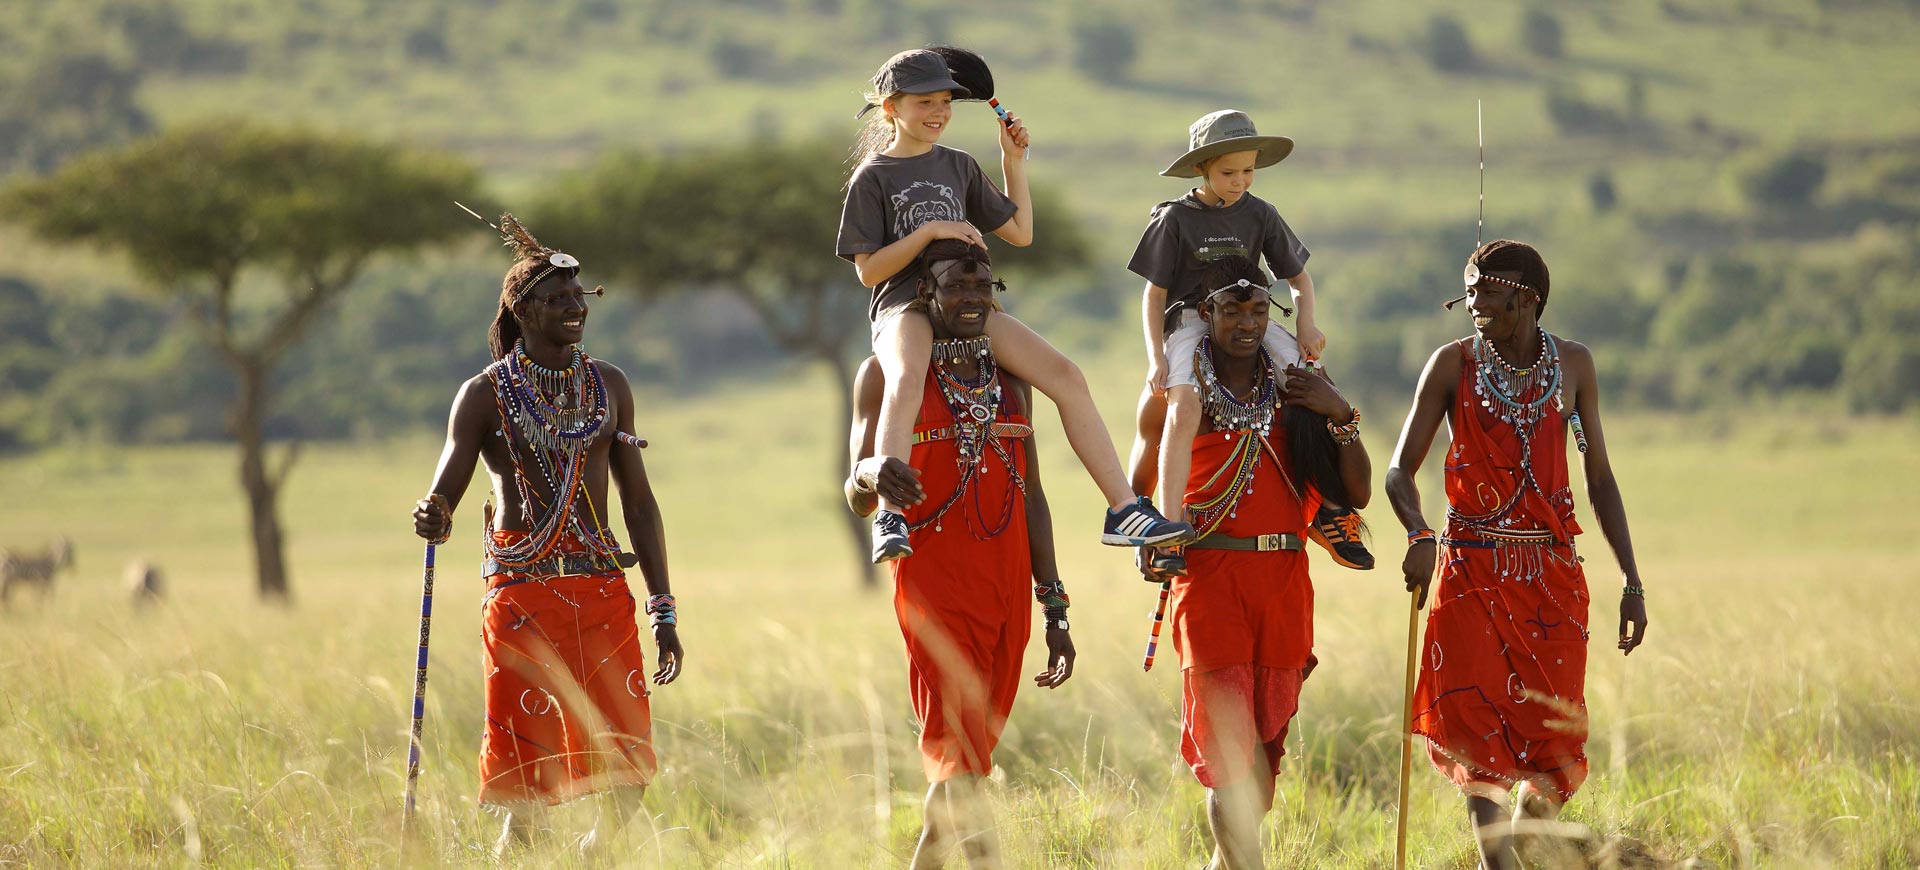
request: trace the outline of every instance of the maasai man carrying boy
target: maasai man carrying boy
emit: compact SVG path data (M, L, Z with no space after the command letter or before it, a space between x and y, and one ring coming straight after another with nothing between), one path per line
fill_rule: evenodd
M577 259L539 244L510 214L501 216L502 234L518 258L504 279L489 343L494 362L463 385L453 404L447 440L429 492L412 513L417 535L443 543L478 460L486 462L495 499L484 515L483 623L485 726L480 755L481 804L507 812L498 849L528 840L539 808L610 789L612 800L602 802L602 821L581 845L601 845L630 816L657 766L652 745L648 682L664 685L678 677L683 657L669 583L661 518L636 441L615 438L633 431L635 412L630 384L620 368L588 357L579 349L588 310ZM635 600L622 569L637 564L645 581L658 662L650 675L635 618ZM624 526L636 549L625 554L608 524L608 476L621 496Z
M1290 154L1294 141L1284 136L1260 136L1246 113L1224 109L1202 117L1189 128L1189 150L1161 172L1163 176L1201 179L1200 185L1178 199L1157 205L1127 268L1147 281L1142 312L1149 367L1137 417L1138 431L1131 457L1131 482L1136 491L1149 494L1160 470L1173 480L1184 480L1190 460L1185 448L1202 420L1193 354L1207 330L1196 312L1202 296L1201 279L1213 259L1239 255L1258 263L1263 256L1267 267L1287 282L1298 317L1298 338L1273 317L1263 342L1280 368L1317 359L1328 341L1317 326L1314 282L1305 267L1310 253L1272 204L1250 193L1256 170L1277 164ZM1344 567L1372 569L1375 560L1360 539L1361 519L1351 506L1327 498L1306 532ZM1168 520L1183 521L1177 509L1167 513Z
M1578 532L1566 463L1569 429L1583 458L1589 499L1624 576L1617 647L1628 654L1642 642L1647 622L1642 584L1634 558L1621 494L1610 466L1599 411L1598 379L1590 350L1544 331L1537 322L1549 298L1549 273L1538 251L1524 243L1499 239L1476 250L1465 267L1466 299L1475 334L1440 347L1429 359L1386 477L1386 491L1410 538L1402 572L1422 606L1438 565L1439 585L1427 628L1414 704L1413 731L1427 738L1430 761L1464 793L1486 868L1518 867L1512 836L1524 818L1551 818L1581 785L1587 773L1584 686L1590 598L1574 539ZM1448 509L1444 531L1437 536L1424 517L1415 477L1443 419L1452 435L1443 466Z
M1288 725L1298 708L1302 684L1313 668L1313 591L1302 539L1323 494L1359 508L1370 499L1370 460L1359 438L1358 415L1320 369L1281 366L1263 346L1272 306L1266 274L1247 258L1234 254L1208 263L1197 313L1207 328L1195 357L1204 419L1191 443L1192 465L1186 480L1161 479L1161 492L1181 492L1199 538L1185 546L1187 576L1172 576L1172 637L1182 665L1182 754L1207 792L1208 817L1215 840L1213 868L1261 868L1259 824L1271 808Z
M1038 685L1054 689L1071 677L1075 655L1066 617L1068 599L1055 564L1051 520L1033 454L1030 388L998 368L983 328L1003 283L994 278L985 248L953 239L930 243L913 268L919 277L917 303L934 328L933 356L912 440L911 461L876 455L875 444L885 377L876 359L868 358L857 373L852 441L853 471L845 485L849 506L862 517L872 513L884 497L902 504L916 487L926 498L907 513L913 553L891 563L896 581L894 606L908 650L913 707L921 728L919 745L930 786L925 805L925 826L911 865L937 869L956 843L974 866L998 866L997 844L978 784L993 768L992 754L1014 700L1031 627L1031 594L1044 609L1048 667L1032 679Z

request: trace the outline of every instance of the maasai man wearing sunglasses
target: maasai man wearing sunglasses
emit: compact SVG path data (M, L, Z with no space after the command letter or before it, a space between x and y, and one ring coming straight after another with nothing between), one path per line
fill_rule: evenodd
M1569 433L1583 457L1589 500L1623 574L1617 647L1628 654L1642 642L1647 622L1642 584L1634 559L1621 495L1610 465L1600 419L1598 383L1592 354L1583 345L1549 334L1539 324L1550 290L1548 268L1534 247L1500 239L1478 248L1465 267L1466 302L1475 334L1439 347L1426 366L1386 478L1386 492L1410 536L1402 573L1423 606L1438 565L1439 584L1427 626L1414 704L1414 731L1427 739L1430 761L1464 793L1486 868L1518 867L1512 834L1525 831L1525 818L1551 818L1582 784L1587 772L1584 687L1590 597L1573 537L1578 534L1567 466ZM1443 462L1448 514L1439 534L1425 520L1415 477L1443 420L1452 440Z
M539 808L605 790L600 824L582 840L583 847L602 846L633 811L657 767L651 741L649 686L676 680L683 656L668 577L661 520L633 430L635 415L631 387L620 368L588 357L579 349L588 310L577 259L539 244L511 215L502 215L501 232L518 258L505 277L489 342L494 362L463 386L454 401L447 440L429 493L413 512L416 533L442 543L479 459L485 461L494 493L483 523L485 593L483 611L485 726L480 756L480 803L507 813L498 850L528 840ZM636 622L636 604L623 570L636 564L645 580L658 663L648 667ZM607 485L610 475L624 510L617 518L608 513ZM623 552L610 524L622 519L634 551Z
M1181 752L1207 791L1208 819L1215 839L1214 868L1262 868L1259 828L1272 803L1289 722L1296 713L1304 681L1313 668L1313 594L1303 540L1324 496L1356 509L1370 501L1370 460L1359 437L1359 415L1320 369L1280 364L1263 345L1274 305L1265 272L1245 256L1231 255L1210 261L1200 282L1199 315L1206 327L1194 357L1202 419L1191 445L1192 464L1186 480L1160 479L1160 492L1178 493L1199 537L1183 547L1184 560L1163 550L1153 553L1146 573L1155 583L1171 580L1173 641L1181 661L1183 686Z
M1033 452L1030 387L998 369L984 328L999 288L985 248L955 239L929 243L914 268L919 276L915 305L933 324L933 356L913 435L911 462L874 454L885 382L879 362L870 357L857 373L852 441L853 470L845 486L849 505L860 516L870 515L883 499L905 507L913 553L890 563L896 580L894 606L908 651L913 708L921 727L919 746L929 781L924 826L912 867L937 868L956 843L974 866L997 866L997 843L977 784L993 767L992 753L1014 701L1036 600L1044 612L1048 667L1032 679L1039 686L1057 688L1072 675L1075 653L1066 618L1068 599L1056 569L1050 517Z

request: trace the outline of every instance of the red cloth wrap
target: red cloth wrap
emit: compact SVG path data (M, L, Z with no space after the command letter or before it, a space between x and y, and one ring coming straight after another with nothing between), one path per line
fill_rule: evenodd
M488 577L482 627L486 725L479 755L482 805L554 804L617 786L646 786L657 770L652 745L647 666L635 618L635 602L622 572L542 578L514 583L527 575L502 573ZM505 545L526 537L523 531L495 531L496 544ZM570 538L561 543L559 553L586 552L580 541Z
M979 474L939 521L911 533L912 556L892 562L895 581L894 607L908 652L913 708L921 729L919 745L927 778L936 783L963 774L987 775L993 767L992 755L1019 687L1024 652L1032 626L1032 576L1024 498L999 454L984 444ZM914 445L910 463L919 470L927 499L907 512L909 523L918 523L939 508L962 480L955 440L936 440ZM952 425L951 413L930 371L916 433ZM1011 386L1005 386L999 421L1025 424L1026 418L1014 412L1019 398ZM1001 438L1019 473L1025 474L1027 459L1020 439Z
M1588 766L1584 748L1587 730L1584 692L1589 594L1572 542L1578 533L1568 481L1565 416L1550 403L1535 430L1531 452L1534 477L1543 493L1527 487L1517 500L1502 531L1551 532L1556 543L1482 547L1442 545L1414 704L1414 732L1426 736L1433 765L1468 794L1495 795L1525 779L1568 800L1584 781ZM1496 511L1515 491L1522 477L1520 440L1514 428L1494 417L1473 392L1476 376L1471 343L1461 342L1465 359L1450 420L1452 441L1444 468L1449 506L1470 516ZM1476 538L1474 531L1450 522L1444 538Z
M1182 754L1200 782L1210 788L1235 784L1256 768L1276 774L1289 721L1296 712L1302 683L1313 667L1313 592L1304 551L1258 552L1187 548L1188 576L1173 580L1171 632L1183 667ZM1276 429L1267 439L1249 489L1212 531L1237 537L1304 531L1319 498L1309 493L1306 505L1295 495L1275 457L1288 457L1284 433ZM1185 504L1201 504L1231 485L1232 468L1209 488L1208 481L1227 464L1244 432L1209 432L1195 437Z

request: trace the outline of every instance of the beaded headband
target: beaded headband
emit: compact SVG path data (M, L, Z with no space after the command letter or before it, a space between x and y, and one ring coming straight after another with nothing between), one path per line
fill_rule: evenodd
M1241 278L1236 281L1209 292L1206 297L1207 301L1211 302L1216 295L1233 289L1256 288L1264 293L1271 299L1272 295L1269 285L1259 283L1246 278Z
M1488 274L1481 271L1478 264L1470 261L1466 266L1463 275L1464 286L1470 288L1484 280L1510 287L1516 289L1534 292L1537 296L1541 295L1538 290L1528 285ZM1451 310L1453 306L1467 299L1467 295L1463 294L1443 304L1443 308Z

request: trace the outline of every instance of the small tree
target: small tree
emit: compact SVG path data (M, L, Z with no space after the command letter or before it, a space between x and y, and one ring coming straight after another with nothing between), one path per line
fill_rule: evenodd
M187 299L191 319L239 381L229 423L240 448L240 479L248 498L257 578L262 597L283 600L290 596L276 501L298 451L291 445L270 463L266 445L273 369L326 309L352 285L372 255L411 249L470 229L450 212L449 199L472 194L478 173L449 157L294 130L214 123L183 128L117 150L78 158L51 178L27 182L0 197L0 206L46 239L88 243L122 251L157 289ZM276 274L279 281L242 281L254 269Z
M1462 72L1470 69L1476 64L1476 56L1469 36L1465 28L1455 17L1442 13L1437 13L1429 18L1424 40L1424 51L1431 65L1444 72Z
M868 334L864 309L869 297L849 265L830 254L845 186L843 148L832 145L781 145L761 143L726 151L667 156L633 153L610 156L591 169L559 184L534 213L543 238L579 256L592 270L628 281L644 294L714 291L730 294L753 311L772 342L785 353L821 365L838 385L827 418L841 422L836 435L850 429L854 363L866 350ZM1048 194L1036 192L1036 245L1020 250L996 245L1005 266L1029 273L1079 265L1088 260L1088 247L1065 207ZM844 510L864 581L872 583L862 522ZM846 472L845 442L834 436L826 468L833 482Z
M1750 203L1764 209L1787 211L1809 205L1826 180L1828 165L1825 156L1812 149L1798 148L1782 152L1761 153L1738 162L1732 168L1733 182Z
M1126 23L1110 18L1098 18L1078 22L1072 27L1074 65L1090 77L1110 83L1121 83L1128 80L1137 54L1137 46L1134 32Z
M1522 24L1523 42L1534 55L1547 59L1557 59L1564 56L1564 33L1558 18L1545 8L1535 7L1525 13Z

